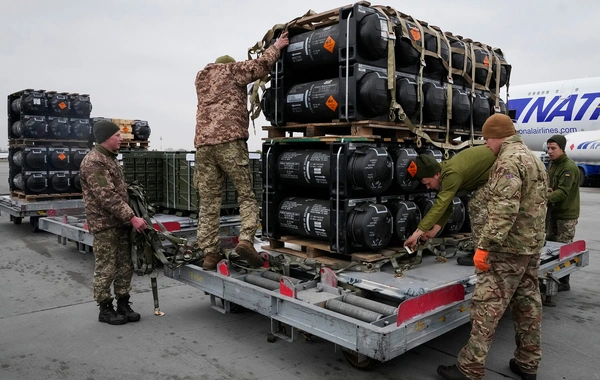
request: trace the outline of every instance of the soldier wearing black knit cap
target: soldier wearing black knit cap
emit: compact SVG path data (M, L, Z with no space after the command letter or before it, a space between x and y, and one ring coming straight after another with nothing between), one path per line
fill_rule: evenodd
M129 199L124 175L116 158L122 140L119 126L109 121L103 120L95 123L92 130L97 145L84 158L80 167L80 175L88 228L94 237L93 246L95 261L93 288L93 296L100 306L99 321L113 325L117 325L140 320L140 314L133 311L129 303L133 265L131 254L130 234L132 226L137 232L141 232L147 227L144 219L136 216L128 203ZM114 296L117 300L117 310L113 306L113 298L111 286L114 290Z

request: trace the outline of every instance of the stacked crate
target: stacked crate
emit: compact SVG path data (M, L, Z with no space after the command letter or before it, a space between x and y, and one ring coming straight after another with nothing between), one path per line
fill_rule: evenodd
M263 144L263 234L271 239L271 248L280 248L292 240L305 250L316 247L323 253L351 254L363 251L377 251L386 246L400 247L434 203L436 194L429 191L415 178L416 168L415 159L420 154L430 154L439 161L451 158L456 151L481 143L481 128L487 118L495 113L507 113L506 103L500 98L500 89L509 82L511 68L500 49L457 36L388 7L372 6L366 1L334 10L297 18L285 24L291 41L270 73L269 85L259 106L271 125L262 129L268 131L268 142ZM465 220L465 202L455 196L451 217L442 233L454 234L462 230ZM268 35L278 36L283 30L277 24Z
M7 96L9 155L9 185L12 196L30 200L79 196L81 189L78 172L79 165L88 148L88 140L91 134L90 114L92 107L89 95L74 93L26 89Z
M137 151L133 150L120 153L120 159L126 182L129 183L137 182L138 184L142 185L146 193L147 199L151 204L159 204L163 202L163 188L164 184L163 169L164 153L156 151Z
M179 211L198 212L201 200L194 184L195 156L195 152L163 152L163 161L162 174L164 178L163 187L163 197L162 206L168 209ZM222 199L221 210L225 213L235 212L238 207L237 200L237 192L231 180L227 178L224 185ZM262 187L261 182L261 167L260 154L250 154L250 166L252 173L254 188L257 199L260 203Z
M110 121L119 126L121 133L122 140L120 150L124 150L149 149L149 138L151 133L151 129L147 121L134 119L120 119L116 118L94 117L92 123L102 120Z

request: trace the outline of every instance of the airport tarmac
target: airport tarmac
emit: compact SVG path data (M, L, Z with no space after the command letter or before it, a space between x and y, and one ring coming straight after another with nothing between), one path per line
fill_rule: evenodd
M223 315L211 309L209 297L199 290L161 275L158 279L161 310L167 313L162 317L153 316L153 304L149 278L134 276L132 296L133 308L142 314L142 321L121 326L111 326L97 321L98 308L92 297L93 255L79 253L74 244L59 245L55 236L45 233L32 233L29 224L13 225L5 212L0 217L0 380L74 379L83 380L128 379L194 380L199 379L248 379L277 380L320 379L324 380L351 379L421 380L440 379L436 372L438 364L453 364L460 349L467 341L470 328L467 324L366 372L352 368L332 343L318 338L290 343L280 340L270 344L266 339L271 325L268 318L248 311ZM581 213L576 238L586 240L590 254L590 265L572 275L570 292L559 293L556 308L544 308L543 329L543 358L538 374L539 380L600 380L600 328L600 305L598 293L600 289L600 238L597 219L600 212L600 188L582 188ZM508 313L501 321L486 363L486 380L517 379L509 370L508 362L514 352L514 333ZM7 194L7 164L0 161L0 194Z

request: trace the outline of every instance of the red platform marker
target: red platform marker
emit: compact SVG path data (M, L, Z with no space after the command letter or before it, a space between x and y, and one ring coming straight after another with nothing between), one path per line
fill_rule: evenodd
M226 276L230 276L230 272L228 266L228 262L226 259L222 259L217 265L217 271L222 275Z
M293 298L296 298L296 289L294 285L291 280L287 277L286 278L285 276L280 278L280 294Z
M565 245L560 248L559 255L559 260L563 260L563 259L578 253L580 253L586 250L586 243L584 240L580 240Z
M409 299L400 304L398 309L397 324L398 326L410 319L414 317L431 311L441 306L464 300L464 288L462 284L454 284L414 298Z
M162 223L166 230L170 232L173 231L177 231L181 229L180 224L179 222L173 221L172 222L168 222ZM162 231L158 223L154 223L153 226L156 230L161 231Z

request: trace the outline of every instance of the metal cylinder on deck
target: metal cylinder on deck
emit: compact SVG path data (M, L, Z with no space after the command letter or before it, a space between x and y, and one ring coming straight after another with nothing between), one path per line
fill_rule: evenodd
M376 312L381 314L385 316L393 315L397 313L397 307L392 306L388 305L351 294L348 294L343 297L343 301L352 305L356 306Z
M278 209L278 220L279 226L283 233L310 237L321 240L328 240L330 230L330 201L307 198L289 197L283 200Z
M364 189L367 193L374 195L379 195L389 188L393 180L393 160L385 148L364 146L358 148L353 152L348 161L348 171L349 175L352 179L352 186L360 189Z
M297 122L327 122L339 118L338 108L341 98L339 91L339 78L329 79L299 84L292 86L286 95L285 105L288 121Z
M48 131L50 136L59 139L63 139L68 137L70 132L70 126L67 118L61 118L55 117L57 118L48 118L49 123L48 124Z
M300 34L290 37L290 43L285 51L285 62L292 70L313 69L317 66L337 64L338 60L337 43L339 32L339 23L331 26Z
M365 146L355 149L351 154L347 162L348 180L351 188L371 195L379 195L388 189L393 180L393 160L385 148ZM328 188L330 181L330 167L331 155L329 150L319 150L311 149L303 150L293 149L282 153L277 159L277 174L282 183L292 186L302 186Z
M394 160L395 170L394 169L396 183L399 185L401 190L408 192L415 190L421 181L413 177L416 175L417 169L415 160L418 156L417 152L411 148L398 148L391 151Z
M394 200L386 204L392 213L394 224L394 235L398 240L403 241L407 239L417 228L422 218L421 216L421 212L415 202L404 200Z
M66 173L55 173L50 175L49 182L52 190L58 193L65 193L69 191L70 187L70 176L68 172Z
M331 299L325 302L325 308L339 313L344 315L358 319L362 321L371 323L383 318L384 317L382 314L357 306L335 299Z
M466 214L465 209L465 205L459 197L454 197L452 201L452 211L451 215L444 228L444 233L455 233L459 232L462 228L465 221Z
M277 164L277 174L282 182L293 186L328 187L328 180L330 168L330 154L329 150L290 150L283 153L278 157Z
M268 279L256 274L249 274L244 277L244 281L249 283L266 289L273 290L279 290L280 286L279 282Z
M51 151L48 156L48 160L55 168L60 169L67 169L70 163L69 152L64 149L56 149Z
M383 248L388 245L391 239L393 230L393 219L391 214L387 207L381 204L369 203L364 203L353 209L349 214L347 222L347 230L353 243L357 243L371 250L377 250Z
M265 278L270 280L279 282L280 280L283 276L282 274L271 271L265 271L261 273L261 277ZM301 280L293 277L285 276L294 284L301 282Z

